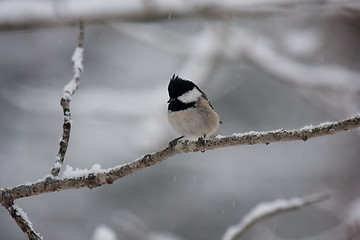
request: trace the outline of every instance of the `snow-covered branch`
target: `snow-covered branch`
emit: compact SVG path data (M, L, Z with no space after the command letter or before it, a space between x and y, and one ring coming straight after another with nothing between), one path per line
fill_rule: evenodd
M266 144L276 142L302 140L305 141L310 138L333 134L351 129L360 127L360 116L359 114L354 117L337 122L332 122L322 123L316 126L307 126L297 130L286 130L282 129L265 132L251 132L239 134L234 134L230 136L218 136L213 139L205 140L203 144L196 142L184 141L178 142L175 146L166 148L157 152L147 154L130 163L118 166L108 169L101 169L98 164L90 170L78 172L67 169L65 176L61 178L59 177L48 176L36 182L8 188L0 190L1 195L0 202L5 206L9 198L3 198L9 195L11 200L37 195L48 192L53 192L84 187L93 188L107 184L111 184L115 181L121 178L163 161L175 155L179 154L209 150L233 146L243 145Z
M32 224L24 211L10 200L8 204L3 206L6 208L17 224L30 240L39 240L43 239L33 228Z
M271 2L263 0L253 1L205 1L193 3L186 1L177 0L161 1L150 1L134 0L120 1L108 0L99 2L94 0L90 1L83 1L67 0L65 1L4 1L0 2L0 30L13 30L44 27L54 26L73 25L82 20L86 23L102 23L105 21L134 21L132 22L144 21L165 20L171 17L182 18L180 17L198 16L210 19L222 19L230 17L255 16L260 16L276 14L280 14L286 10L296 7L300 4L301 6L308 5L321 8L321 12L331 11L336 8L342 10L347 14L356 14L346 10L359 7L358 2L354 0L340 2L335 0L317 1L294 1L290 0L272 1Z
M72 59L74 74L73 78L70 81L64 88L62 97L60 103L62 107L64 115L63 130L62 136L59 143L60 147L54 164L51 170L51 174L54 176L58 175L61 169L65 156L67 149L70 136L71 124L71 117L70 104L72 95L76 92L80 82L80 75L83 70L83 53L84 31L84 23L80 21L79 28L79 32L78 43L73 54Z
M60 102L63 109L64 116L63 131L62 136L60 140L60 148L58 153L56 159L55 163L51 170L52 177L56 177L60 171L62 166L67 149L68 144L70 136L71 122L70 103L72 95L75 93L79 85L80 75L83 69L82 60L83 62L83 52L84 30L84 23L80 21L79 28L79 32L78 43L76 48L72 57L72 61L74 70L74 74L73 78L64 88L63 95ZM23 210L14 203L15 198L11 195L1 189L1 203L9 212L17 224L28 237L31 240L37 240L44 239L37 233L36 233L32 226L32 224Z
M279 199L272 202L264 203L259 204L248 213L242 220L238 225L233 226L229 227L223 236L222 240L235 240L240 238L244 233L258 222L270 217L286 212L296 210L300 208L308 205L313 204L327 200L330 196L327 194L319 194L299 198L283 199Z

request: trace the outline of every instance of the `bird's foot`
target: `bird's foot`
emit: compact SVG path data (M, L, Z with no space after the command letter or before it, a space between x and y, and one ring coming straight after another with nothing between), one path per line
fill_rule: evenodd
M197 142L198 142L199 145L204 145L205 141L203 137L199 137Z
M205 144L205 140L204 140L206 136L205 134L203 137L199 137L197 143L200 145L204 145ZM202 153L206 152L204 151L206 150L201 150Z
M181 139L185 137L183 136L179 136L181 137L176 138L173 140L169 142L169 146L172 147L176 145L176 143Z

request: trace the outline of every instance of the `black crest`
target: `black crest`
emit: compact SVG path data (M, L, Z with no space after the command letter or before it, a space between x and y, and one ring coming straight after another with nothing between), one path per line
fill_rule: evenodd
M175 99L188 91L192 90L194 87L198 88L194 83L188 80L183 79L178 76L177 76L174 74L170 80L168 87L168 90L170 99Z

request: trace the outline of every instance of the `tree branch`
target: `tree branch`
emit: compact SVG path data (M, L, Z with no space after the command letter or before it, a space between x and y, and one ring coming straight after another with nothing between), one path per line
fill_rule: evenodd
M102 169L94 166L92 170L83 172L80 176L76 176L61 178L50 176L33 183L21 185L4 189L0 189L1 197L0 202L4 205L8 201L2 196L10 196L13 200L36 195L48 192L53 192L77 188L87 187L91 189L97 187L107 184L111 184L116 180L168 159L168 158L178 154L208 150L240 145L267 144L274 142L290 141L301 140L305 141L310 138L333 134L355 128L360 127L360 113L354 117L337 122L329 122L320 124L316 126L307 126L297 130L286 130L282 129L273 131L263 132L252 132L240 134L234 134L231 136L217 136L216 138L204 141L204 145L197 142L184 141L178 142L175 146L166 148L155 153L149 153L130 163L118 166L108 169Z
M79 31L78 44L72 57L73 66L74 70L74 76L72 80L64 87L64 91L63 95L61 99L61 105L63 109L64 114L63 133L60 142L60 148L56 158L55 164L51 170L51 173L53 177L57 176L62 166L67 148L70 135L71 123L71 119L70 106L71 96L74 94L78 87L80 78L80 74L83 69L82 60L83 62L83 47L82 49L84 38L84 26L83 22L80 22L79 27ZM24 211L14 203L15 198L6 190L0 189L1 196L1 200L0 202L8 211L17 224L30 240L37 240L44 239L33 229L32 225Z
M33 228L32 224L29 220L25 212L19 207L15 204L14 203L12 197L8 193L1 190L1 203L7 210L17 224L30 240L39 240L43 239Z
M28 218L25 212L19 207L15 204L13 204L5 208L9 211L9 212L12 217L13 217L17 224L21 229L27 236L30 240L40 240L44 238L39 234L34 231L32 224Z
M326 194L318 194L316 195L308 196L300 198L282 199L277 200L272 202L264 203L259 204L248 213L242 220L238 225L229 227L223 236L221 240L234 240L238 239L248 230L253 226L259 222L266 219L282 213L292 211L308 205L313 204L324 201L330 198L330 195Z
M315 1L298 1L286 0L267 2L269 1L256 1L255 3L240 1L227 2L226 4L214 1L197 2L196 4L190 4L184 1L142 1L144 0L115 1L111 0L101 1L101 4L96 1L75 1L67 0L54 4L53 1L44 2L32 1L23 2L11 1L0 2L0 31L26 29L56 26L64 26L73 25L83 20L87 23L102 23L105 21L130 21L135 22L144 21L167 20L170 16L174 18L182 18L192 16L199 16L210 19L222 19L231 17L258 16L266 16L276 14L280 14L301 4L301 6L307 5L312 7L321 8L320 12L325 13L338 9L340 14L352 16L356 16L358 7L357 0L351 0L342 2L329 0Z
M79 31L78 44L73 54L72 59L73 67L74 71L74 75L72 79L64 88L62 97L60 103L62 107L64 115L63 131L62 136L59 143L60 147L54 164L51 170L51 173L55 178L59 173L63 164L69 141L71 128L71 117L70 104L72 95L76 92L80 82L80 75L83 70L83 53L84 31L84 23L80 21L79 26Z

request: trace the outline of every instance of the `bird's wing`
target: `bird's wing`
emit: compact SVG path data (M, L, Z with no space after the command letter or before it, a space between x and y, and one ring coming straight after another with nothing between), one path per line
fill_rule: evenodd
M212 109L214 110L214 109L211 103L208 99L206 95L203 91L198 88L198 89L201 93L202 94L201 97L205 99L209 104ZM219 122L222 124L222 121Z

